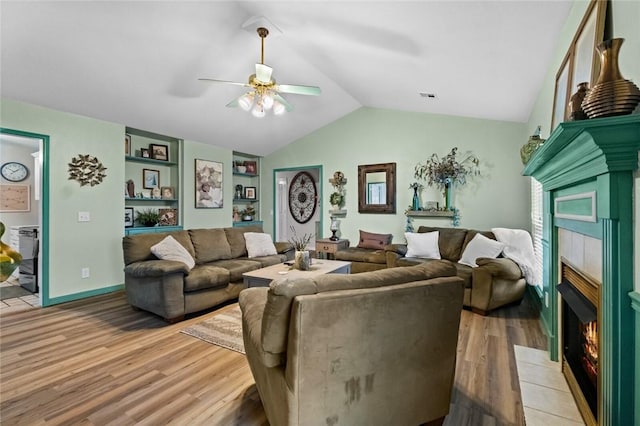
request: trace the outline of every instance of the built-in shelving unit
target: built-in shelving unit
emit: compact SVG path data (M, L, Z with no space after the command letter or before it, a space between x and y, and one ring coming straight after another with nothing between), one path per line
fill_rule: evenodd
M255 225L263 226L260 218L260 203L259 199L260 191L260 157L254 155L238 152L233 152L233 203L234 207L233 222L233 227L239 227ZM251 220L243 220L242 211L246 210L248 206L254 207L255 212Z
M125 166L124 187L125 215L133 219L134 226L125 226L125 235L155 232L166 232L182 228L181 224L182 216L180 197L180 172L181 140L176 138L128 127L125 130ZM150 227L142 226L134 220L141 210L157 210L161 216L161 222L158 226ZM132 188L133 197L129 192Z

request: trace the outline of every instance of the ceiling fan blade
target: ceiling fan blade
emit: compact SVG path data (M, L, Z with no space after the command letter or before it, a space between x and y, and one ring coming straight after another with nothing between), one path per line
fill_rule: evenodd
M275 100L279 102L284 106L286 111L289 112L293 110L295 108L290 104L280 95L276 93L273 97L274 99Z
M238 98L235 99L231 101L227 104L226 103L226 107L234 108L239 106L238 100L240 99Z
M270 83L271 81L271 77L273 69L266 65L257 63L255 64L256 74L256 79L263 83Z
M287 93L303 95L311 95L316 96L320 95L321 91L319 87L314 86L294 85L281 84L277 86L276 90L283 93Z
M222 83L240 86L247 87L251 87L248 83L244 83L228 81L216 79L206 78L200 78L197 80L202 81L209 81L213 82Z

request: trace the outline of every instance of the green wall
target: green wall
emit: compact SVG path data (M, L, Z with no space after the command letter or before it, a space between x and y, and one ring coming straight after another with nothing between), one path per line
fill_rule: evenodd
M480 158L482 176L476 177L464 187L453 189L453 204L460 209L461 219L460 226L485 230L497 226L529 229L529 205L528 178L523 177L519 149L526 141L526 131L523 124L370 108L362 108L304 137L263 159L261 206L265 229L271 232L273 225L273 169L322 164L326 180L337 170L342 171L348 180L346 187L346 216L340 223L342 235L353 243L357 242L359 229L375 232L393 233L395 242L404 242L405 217L404 212L411 203L413 192L408 185L416 180L413 176L415 164L424 161L434 153L443 156L456 146L460 152L471 151ZM357 175L358 165L397 162L397 214L359 214L357 206ZM324 181L321 205L324 216L324 237L330 236L328 216L330 195L333 187ZM413 225L452 226L451 220L444 218L416 218ZM443 195L434 187L426 187L422 193L422 202L429 200L443 202Z

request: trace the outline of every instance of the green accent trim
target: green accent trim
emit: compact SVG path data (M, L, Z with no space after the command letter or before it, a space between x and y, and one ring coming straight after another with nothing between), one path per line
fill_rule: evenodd
M541 287L530 285L526 285L526 292L528 296L534 304L537 310L540 311L542 307L543 303L543 295Z
M119 284L108 287L101 288L84 292L71 294L50 299L50 305L60 304L63 303L82 299L99 295L106 294L122 290L124 290L125 286L124 284Z
M636 389L634 402L635 424L640 423L640 293L634 291L629 293L629 296L631 300L631 307L635 312L635 378L634 383L635 381L634 389Z
M49 297L49 270L50 254L49 235L50 213L49 209L50 191L49 177L50 161L50 137L47 135L28 132L0 127L0 133L8 134L42 140L42 165L41 176L42 182L40 206L41 204L41 225L40 234L41 242L39 258L40 258L41 275L39 277L39 283L41 298L41 303L43 307L49 306L51 303Z
M634 309L640 316L640 293L636 292L637 291L633 291L628 294L631 299L631 303L632 309ZM640 330L635 330L639 332L640 332Z
M585 198L580 198L568 199L564 200L556 199L556 214L559 214L591 217L595 213L593 210L593 198L585 195ZM595 197L595 192L592 196Z
M553 220L554 226L565 229L599 239L602 239L602 223L603 222L599 221L595 223L591 222L576 221L568 219L554 218Z

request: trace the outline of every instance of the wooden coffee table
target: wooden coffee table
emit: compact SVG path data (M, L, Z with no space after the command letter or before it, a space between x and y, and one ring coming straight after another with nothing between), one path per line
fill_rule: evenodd
M319 259L313 259L310 271L302 271L295 269L283 263L274 265L249 272L243 273L243 283L249 287L269 286L270 282L276 279L285 277L292 278L309 278L324 274L338 273L343 274L350 274L351 262Z

